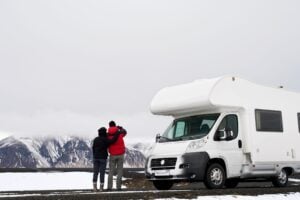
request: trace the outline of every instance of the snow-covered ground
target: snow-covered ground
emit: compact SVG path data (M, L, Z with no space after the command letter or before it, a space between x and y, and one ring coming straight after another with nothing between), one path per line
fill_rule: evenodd
M200 196L194 200L299 200L300 198L300 193L292 193L290 194L285 194L267 195L250 196L234 195L215 196ZM173 200L181 200L183 199L171 198ZM159 200L164 200L162 199L156 199Z
M51 190L73 190L73 193L83 193L88 194L88 191L82 191L80 190L92 189L92 173L88 172L62 172L38 173L0 173L0 190L4 193L0 193L0 198L11 197L38 196L42 195L37 193L27 194L9 193L11 191L28 191ZM232 195L206 196L200 196L195 199L208 200L274 200L300 200L300 193L295 193L285 194L263 195L254 196ZM154 190L152 191L122 191L122 193L134 193L153 192L155 193L160 191ZM299 179L290 179L291 182L296 182L300 181ZM61 195L61 193L59 192L48 194L51 195ZM106 174L105 189L107 188L107 176ZM113 185L116 186L115 176ZM182 190L182 192L186 192L190 190ZM164 192L172 192L171 190ZM175 197L171 199L177 200ZM126 188L123 185L122 188ZM178 189L177 192L181 192ZM2 191L7 191L7 193Z
M270 194L266 195L250 196L235 195L213 196L202 196L197 198L197 200L238 200L236 199L241 200L299 200L300 198L300 193L296 192L298 193L284 194ZM172 198L172 200L177 200L176 198Z
M87 172L62 172L38 173L0 173L0 191L19 191L42 190L66 190L73 189L71 190L84 189L92 189L92 179L93 173ZM113 186L115 189L116 185L116 177L114 177ZM107 176L106 174L105 183L105 190L107 187ZM99 186L99 179L98 181L98 188ZM122 188L126 188L123 185Z

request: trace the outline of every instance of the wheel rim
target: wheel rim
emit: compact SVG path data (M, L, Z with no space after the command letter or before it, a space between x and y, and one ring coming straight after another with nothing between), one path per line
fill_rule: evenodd
M223 175L222 171L218 168L215 168L211 170L210 176L211 182L215 185L220 185L222 183L223 179Z
M286 170L282 170L279 175L278 177L278 181L282 184L285 184L287 180L287 175L285 171Z

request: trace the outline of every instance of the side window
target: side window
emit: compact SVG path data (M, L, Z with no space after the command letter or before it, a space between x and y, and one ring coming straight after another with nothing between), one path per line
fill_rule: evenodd
M300 113L297 113L298 119L298 127L300 133Z
M230 115L225 116L221 122L217 130L225 131L231 132L232 136L225 140L234 140L238 135L238 119L237 115L230 114ZM215 136L216 138L216 135Z
M174 139L175 138L180 137L184 135L185 135L185 129L186 125L184 121L178 121L176 124L175 135Z
M256 129L257 131L274 132L283 132L282 115L281 111L266 110L262 110L256 109L255 111Z

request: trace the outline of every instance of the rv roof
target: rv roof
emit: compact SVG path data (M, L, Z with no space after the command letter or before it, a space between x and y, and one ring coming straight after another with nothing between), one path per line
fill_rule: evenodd
M246 80L231 76L226 76L210 79L205 79L197 80L193 82L185 84L168 87L161 89L153 98L150 109L153 114L164 115L171 115L175 116L191 112L198 112L220 108L230 108L234 107L239 108L245 108L254 107L268 109L277 109L283 106L284 102L297 106L297 102L300 102L300 95L297 93L286 91L282 89L263 86L255 84Z

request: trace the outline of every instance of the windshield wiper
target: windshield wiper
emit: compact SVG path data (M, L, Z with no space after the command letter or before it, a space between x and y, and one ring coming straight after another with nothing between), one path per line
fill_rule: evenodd
M160 135L159 140L161 139L165 139L167 141L171 141L171 139L163 136L161 136Z
M174 138L173 141L176 141L183 140L183 137L177 137L179 138Z
M160 139L162 139L166 141L176 141L183 140L183 137L173 138L169 138L164 136L160 136ZM162 142L164 142L163 140Z
M188 140L199 139L205 137L205 134L204 136L202 135L198 135L200 134L196 135L193 135L185 136L180 139L184 140Z

